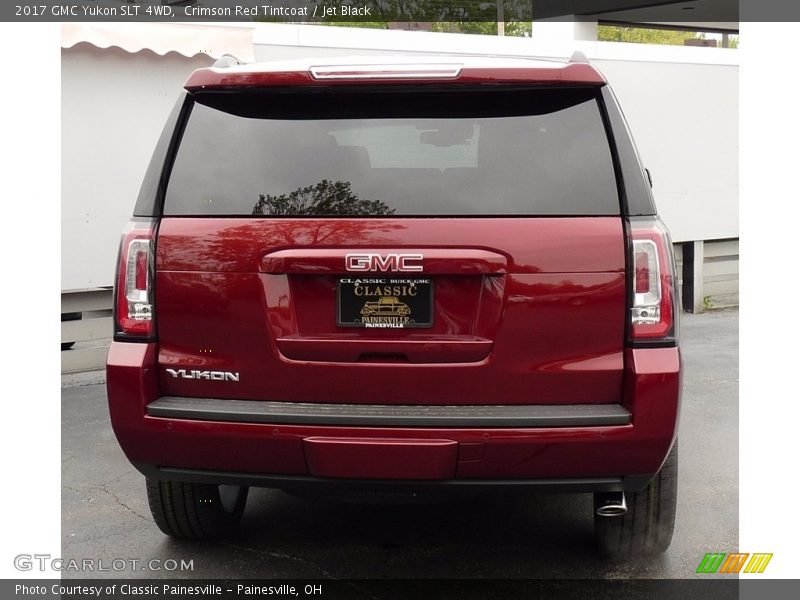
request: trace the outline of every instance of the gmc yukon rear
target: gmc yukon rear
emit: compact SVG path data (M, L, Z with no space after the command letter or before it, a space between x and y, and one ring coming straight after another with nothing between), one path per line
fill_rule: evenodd
M677 488L676 436L681 380L675 271L669 235L656 214L650 186L617 103L604 78L590 64L457 57L406 63L304 62L217 66L193 72L161 136L121 244L115 298L115 335L107 365L108 400L113 428L128 459L144 474L152 513L162 532L185 539L219 538L235 532L251 485L297 490L459 493L517 490L594 493L596 535L602 552L618 556L664 552L672 538Z

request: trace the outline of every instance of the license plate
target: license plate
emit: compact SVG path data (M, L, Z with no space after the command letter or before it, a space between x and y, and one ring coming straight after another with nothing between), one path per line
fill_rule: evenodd
M433 326L433 286L430 279L412 278L414 279L386 277L388 278L341 278L337 285L337 324L341 327L384 328L429 328Z

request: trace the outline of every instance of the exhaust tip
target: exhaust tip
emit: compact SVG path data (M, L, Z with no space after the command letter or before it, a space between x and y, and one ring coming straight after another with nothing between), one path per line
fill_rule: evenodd
M627 513L627 506L624 492L620 492L607 495L600 506L596 508L596 513L598 516L609 517L620 517Z

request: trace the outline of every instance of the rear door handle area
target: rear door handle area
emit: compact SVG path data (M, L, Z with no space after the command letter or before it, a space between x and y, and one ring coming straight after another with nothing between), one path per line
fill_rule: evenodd
M294 248L268 253L261 260L261 272L274 275L291 274L305 274L309 275L359 273L368 276L380 275L382 271L406 275L501 275L507 273L508 259L505 255L492 251L480 249L408 248L379 249L373 248L332 248L328 249L306 248Z

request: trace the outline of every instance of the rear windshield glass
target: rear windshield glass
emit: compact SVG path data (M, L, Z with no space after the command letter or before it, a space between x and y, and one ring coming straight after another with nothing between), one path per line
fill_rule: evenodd
M594 88L467 90L454 91L452 87L438 90L322 93L316 92L198 93L176 157L165 200L164 215L349 216L483 215L619 215L619 205L613 163Z

